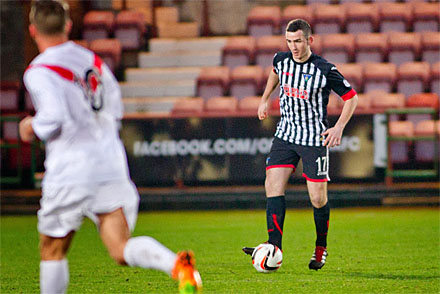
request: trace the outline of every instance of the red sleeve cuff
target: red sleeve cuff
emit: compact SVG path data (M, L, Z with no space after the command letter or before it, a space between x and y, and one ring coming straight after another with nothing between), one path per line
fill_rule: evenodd
M342 96L340 97L345 101L346 101L350 99L356 95L357 95L357 92L353 89L351 89L351 90Z
M276 73L275 68L273 68L273 71L276 75L277 73L277 71Z

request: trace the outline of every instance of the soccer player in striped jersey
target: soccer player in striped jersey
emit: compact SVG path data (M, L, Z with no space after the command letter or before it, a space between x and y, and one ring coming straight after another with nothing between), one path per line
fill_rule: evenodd
M24 75L24 81L36 109L36 115L24 118L19 125L20 135L23 141L31 141L35 135L46 142L45 174L42 185L41 207L38 213L38 230L40 234L40 293L65 293L69 282L69 271L66 255L75 233L80 227L85 216L91 218L97 225L99 234L111 257L119 264L161 270L179 281L179 293L197 293L201 288L201 279L195 267L192 252L184 251L176 254L151 237L144 236L130 237L136 222L139 200L138 192L130 179L125 151L118 133L119 124L123 114L121 92L118 83L107 66L92 52L68 40L68 35L72 24L68 15L68 6L64 1L40 0L32 4L29 30L41 53L34 59Z
M281 120L278 123L271 149L266 161L266 174L265 187L267 199L267 226L269 238L268 242L282 248L283 225L285 214L285 188L291 175L295 170L300 158L303 163L303 175L306 179L310 199L313 207L316 232L315 250L309 264L310 269L318 270L325 265L327 254L327 236L329 221L329 207L327 193L327 181L329 181L329 148L340 145L344 128L349 121L357 105L358 97L355 91L334 65L311 51L311 45L313 41L311 27L305 20L297 19L289 22L286 28L285 36L290 52L277 52L273 59L273 70L270 75L258 109L258 116L261 121L268 116L268 101L272 92L279 86ZM345 102L339 118L334 126L329 126L327 118L327 106L331 90L338 94ZM244 247L243 251L248 254L252 254L253 247Z

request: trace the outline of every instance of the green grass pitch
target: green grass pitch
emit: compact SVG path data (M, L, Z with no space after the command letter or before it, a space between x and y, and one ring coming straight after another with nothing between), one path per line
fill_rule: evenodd
M315 238L312 209L288 210L285 221L283 246L284 252L283 266L278 272L270 274L257 273L252 267L250 257L241 253L241 247L256 245L267 239L264 210L250 211L216 211L152 212L140 214L134 236L147 235L154 237L174 251L190 248L196 253L196 258L204 283L204 293L252 294L257 293L440 293L440 221L438 208L366 208L362 209L332 209L331 214L327 265L318 272L308 270L307 266L313 250ZM70 284L68 293L177 293L177 284L161 272L136 268L119 267L111 260L100 241L93 223L87 220L76 235L68 256L70 268ZM39 293L39 269L38 238L35 216L1 216L1 293Z

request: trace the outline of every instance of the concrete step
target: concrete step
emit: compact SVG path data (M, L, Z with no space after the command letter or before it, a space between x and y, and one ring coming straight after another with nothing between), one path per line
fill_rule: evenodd
M123 98L124 109L124 113L127 114L139 113L148 112L162 112L169 113L173 109L174 103L178 100L186 97L139 97L137 98Z
M149 41L149 46L150 52L157 53L169 52L180 51L221 51L226 44L228 37L201 37L197 38L187 38L183 39L171 38L154 38Z
M139 53L138 58L138 65L140 68L173 67L184 67L207 66L217 66L221 65L222 61L222 52L218 50L199 50L197 51L184 51L162 52L147 52Z
M126 82L121 82L120 85L122 93L122 97L166 97L175 96L173 97L195 96L196 92L196 84L195 80L182 80L178 81L148 81Z
M199 75L201 71L201 67L168 67L166 68L130 68L126 69L125 73L125 77L127 82L145 81L164 81L166 80L171 81L192 80L196 80Z

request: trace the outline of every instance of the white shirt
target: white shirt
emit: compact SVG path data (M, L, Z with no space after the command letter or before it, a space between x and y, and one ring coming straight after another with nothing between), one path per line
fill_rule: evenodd
M27 89L31 95L36 112L32 125L35 134L46 143L45 175L43 181L43 185L62 186L95 183L105 181L129 178L126 154L118 133L119 122L123 114L123 108L120 89L116 80L107 66L102 63L102 96L94 95L102 98L102 107L98 110L94 110L90 101L84 91L84 85L62 77L59 73L44 66L57 66L68 70L84 81L89 70L93 68L95 57L94 53L70 41L47 49L33 60L29 69L25 72L24 81Z

